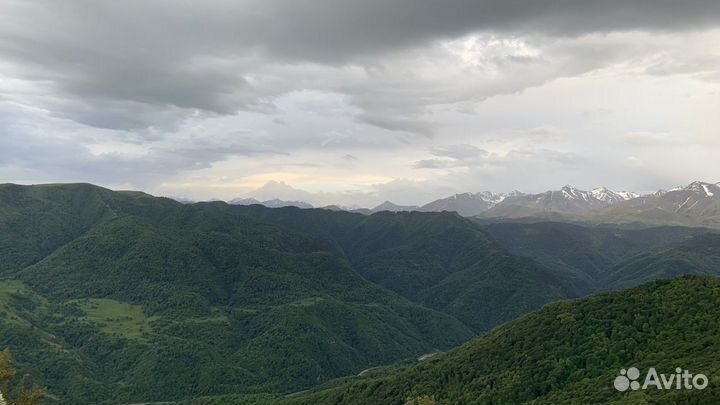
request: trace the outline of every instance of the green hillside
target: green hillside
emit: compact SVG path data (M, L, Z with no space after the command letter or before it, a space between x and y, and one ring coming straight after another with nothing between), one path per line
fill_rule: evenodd
M272 401L277 404L329 405L334 404L363 405L402 404L409 398L433 395L439 404L538 404L656 404L717 404L720 399L720 340L717 335L720 325L720 278L688 276L667 281L659 281L621 292L605 293L595 297L550 304L541 310L503 326L452 351L415 366L401 368L383 376L353 379L298 397ZM621 369L633 366L643 370L653 367L660 373L671 374L677 366L709 377L709 386L703 390L658 390L651 387L646 390L619 392L613 388L613 382Z
M477 224L454 213L380 212L370 216L325 210L301 210L293 208L269 209L258 206L245 207L228 207L235 213L324 238L334 245L364 278L396 292L414 302L452 315L479 333L559 299L577 297L588 292L570 275L509 254L507 250L491 240Z
M397 366L383 367L400 361L410 365L421 355L447 350L495 327L555 301L686 273L716 274L718 241L703 229L659 228L638 231L556 224L498 224L483 226L452 213L382 212L370 216L330 210L231 206L220 202L187 205L137 192L116 192L86 184L30 186L0 185L0 347L11 347L21 371L33 374L61 403L84 404L180 400L203 396L222 401L223 395L241 395L235 399L277 398L365 371L363 381L396 371Z
M587 294L606 290L628 288L653 280L670 278L682 275L720 275L720 238L716 231L704 228L660 227L640 229L623 229L607 227L592 227L552 222L530 224L514 223L502 223L488 224L481 227L496 241L513 254L529 258L544 266L569 275L580 281L577 285L585 286Z
M584 226L557 222L526 223L498 223L483 225L482 229L501 245L513 254L529 258L547 267L559 272L564 272L574 278L585 294L612 288L614 268L623 266L625 262L632 261L641 255L652 256L666 250L674 248L696 236L704 235L711 231L704 228L658 227L639 229L624 229L612 227ZM662 278L659 273L642 279L631 285L636 285L653 279Z
M452 347L474 336L470 330L451 316L420 306L364 279L323 240L255 221L209 205L184 205L138 193L119 193L87 185L30 187L2 186L2 249L4 281L0 281L0 347L11 346L21 370L30 372L64 403L134 402L175 400L192 396L242 392L297 391L343 375L355 374L364 369Z
M640 254L614 267L608 278L608 287L615 289L627 288L651 280L669 278L687 274L706 275L720 275L720 234L702 234L689 239L673 247L659 251Z

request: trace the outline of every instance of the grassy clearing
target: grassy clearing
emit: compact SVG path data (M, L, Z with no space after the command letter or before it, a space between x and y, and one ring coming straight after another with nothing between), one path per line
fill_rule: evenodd
M148 317L139 305L133 305L110 299L83 299L83 300L74 301L81 307L85 314L82 318L98 324L103 332L118 337L134 340L145 340L148 335L153 331L150 322L158 317Z
M23 310L17 307L18 305L46 307L47 303L43 298L37 295L21 282L13 280L0 280L0 319L11 325L29 325L29 322L21 316Z

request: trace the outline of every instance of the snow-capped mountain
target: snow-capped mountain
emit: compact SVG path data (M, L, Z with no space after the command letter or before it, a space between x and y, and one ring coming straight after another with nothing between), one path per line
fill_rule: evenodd
M464 216L486 215L499 216L530 216L537 212L556 211L562 213L582 213L601 208L638 197L639 193L629 192L615 192L605 187L597 188L591 191L586 191L567 185L558 190L535 194L528 194L515 191L507 194L487 192L457 194L450 197L434 201L422 207L421 211L455 211Z
M591 194L598 200L607 202L613 204L618 202L625 201L635 198L640 197L639 193L625 191L615 192L605 187L600 187L591 191Z
M530 194L504 199L502 203L490 210L488 214L496 216L507 216L512 217L527 216L531 216L541 212L578 213L584 213L596 209L606 207L615 201L610 200L611 193L596 193L606 199L600 199L591 191L581 190L570 185L566 185L559 190L548 191L540 194Z
M614 191L602 186L588 191L567 185L559 189L535 194L527 194L516 191L509 193L495 193L486 191L474 193L462 193L439 199L420 207L400 205L387 201L372 209L351 209L340 206L327 206L326 209L343 210L364 214L370 214L382 211L400 212L405 211L420 211L429 212L452 211L468 217L475 216L496 220L500 218L530 220L534 219L599 223L620 223L644 225L670 225L720 227L720 184L697 181L687 185L644 195L627 191ZM270 207L296 206L302 208L313 208L310 204L299 201L289 201L277 199L263 201L253 198L231 200L231 204L241 205L260 204Z
M685 186L681 186L673 188L667 191L658 191L657 193L630 200L624 203L619 204L615 207L615 211L625 211L639 213L657 212L659 216L662 212L680 215L687 217L701 216L703 217L720 215L720 183L710 183L697 181Z
M698 181L696 181L687 186L682 187L682 186L677 187L670 190L667 192L679 192L677 191L694 193L701 196L712 197L716 196L716 195L720 196L720 183L715 183L715 184Z
M429 212L450 211L454 211L464 216L471 216L478 215L487 211L498 204L502 202L505 198L524 195L517 191L508 194L483 191L485 192L456 194L447 198L439 199L420 207L419 211Z

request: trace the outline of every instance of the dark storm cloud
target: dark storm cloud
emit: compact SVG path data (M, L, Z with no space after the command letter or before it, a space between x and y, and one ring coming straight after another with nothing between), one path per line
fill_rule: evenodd
M1 73L48 86L55 99L49 108L55 113L92 126L128 130L152 126L171 126L180 118L198 110L213 114L231 114L239 109L266 108L268 99L290 90L286 84L256 86L254 76L261 75L265 65L307 62L338 65L350 62L370 66L389 52L410 48L476 31L531 33L546 36L577 36L585 33L621 30L672 30L695 29L717 23L720 10L719 1L621 0L587 1L565 0L530 0L526 1L488 0L321 0L307 1L287 0L205 1L114 1L92 0L24 2L11 0L5 4L0 29L0 58L3 62ZM416 117L390 119L370 113L360 119L383 128L432 134L432 125L415 122ZM509 61L523 58L511 55Z
M36 22L31 29L58 33L61 40L79 43L96 42L114 46L105 52L141 53L152 50L159 57L172 57L191 50L212 54L217 51L262 49L284 59L324 60L345 60L356 55L409 46L437 38L448 38L479 30L536 32L553 35L577 35L589 32L643 29L695 29L718 22L720 3L713 0L602 0L509 0L318 0L308 1L286 0L267 1L261 0L240 1L220 0L200 2L180 1L129 1L77 0L68 2L41 1L22 6ZM86 35L86 40L62 38L68 31ZM83 49L101 57L104 49L92 47ZM124 60L123 54L115 56L120 63Z
M618 0L217 0L202 1L171 0L33 0L3 0L0 9L0 175L16 179L75 180L118 183L155 184L188 172L198 172L235 157L244 162L314 150L321 163L322 151L332 152L332 161L360 171L364 162L373 162L378 151L392 150L412 156L423 150L430 155L413 166L419 168L464 171L504 168L504 162L474 146L489 127L526 128L519 108L505 124L479 110L491 103L478 103L498 95L513 94L563 78L580 78L583 74L624 63L633 66L641 59L653 62L640 67L644 75L692 75L720 82L716 58L700 46L689 51L687 45L712 43L692 34L719 25L720 1ZM541 145L560 136L551 130L536 134ZM558 124L555 117L549 117L531 125ZM508 154L507 161L525 161L525 155ZM560 98L551 100L565 107L575 102ZM631 126L634 132L648 129L640 124ZM547 100L526 109L541 108ZM564 156L543 155L561 161ZM650 131L666 130L655 124ZM508 170L505 177L521 173ZM397 164L412 167L412 161Z
M258 20L260 38L266 39L263 45L280 57L335 61L352 58L358 54L370 53L409 46L439 38L450 38L474 31L534 32L551 35L572 36L592 32L644 29L659 30L694 29L716 24L720 15L720 3L713 0L686 1L664 0L527 0L523 1L511 0L348 0L340 2L333 0L317 0L312 2L288 1L265 2L265 6L256 8Z

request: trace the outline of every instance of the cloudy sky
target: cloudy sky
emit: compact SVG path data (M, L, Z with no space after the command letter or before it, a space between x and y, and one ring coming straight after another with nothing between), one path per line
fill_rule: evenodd
M372 205L387 199L403 204L423 203L455 192L489 190L538 192L568 184L587 189L603 185L614 189L648 191L701 180L720 182L720 3L716 0L306 0L111 1L99 0L0 0L0 183L85 182L121 189L140 189L156 194L202 199L247 196L304 199L316 204Z

